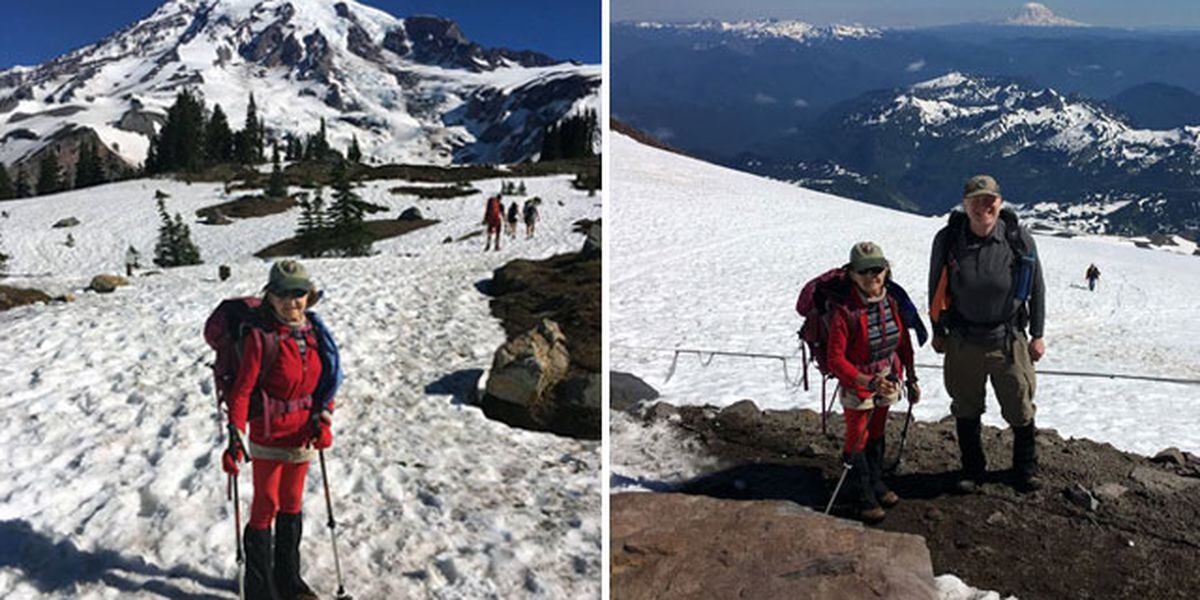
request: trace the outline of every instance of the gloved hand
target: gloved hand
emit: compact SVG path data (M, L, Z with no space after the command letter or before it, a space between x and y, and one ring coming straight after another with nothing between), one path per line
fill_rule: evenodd
M932 339L931 344L932 347L937 354L943 354L945 350L945 336L935 334Z
M237 463L242 462L244 458L240 449L236 448L231 445L224 452L222 456L222 468L225 473L236 476L239 472L239 468Z
M321 413L313 415L310 421L311 430L312 432L309 444L318 450L322 450L331 446L333 437L331 429L332 415L329 411L322 411Z
M907 384L908 399L911 405L919 402L921 397L921 390L917 381L909 380Z

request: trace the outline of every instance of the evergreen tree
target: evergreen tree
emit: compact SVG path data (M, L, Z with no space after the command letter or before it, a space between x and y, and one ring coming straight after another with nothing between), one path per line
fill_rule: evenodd
M190 228L184 223L180 214L176 213L173 225L176 234L177 244L176 254L178 263L172 266L181 266L202 264L199 249L190 238Z
M522 180L518 186L516 194L522 196L527 195L527 190L526 185Z
M238 150L238 163L250 165L261 163L263 159L261 123L257 115L257 107L253 94L250 95L243 129L240 133L240 144Z
M226 116L221 107L218 103L214 108L207 125L205 138L206 148L205 155L209 164L227 163L232 161L234 157L234 135L230 127Z
M0 200L8 200L16 197L16 191L13 182L7 169L1 162L0 164Z
M273 152L273 167L266 191L266 195L271 198L284 198L287 194L287 188L284 181L284 177L280 165L280 155L278 146L276 145Z
M347 159L353 163L360 163L362 159L362 154L356 135L352 135L352 142L347 152Z
M302 142L294 134L288 133L286 136L286 152L285 156L287 161L298 161L303 159L304 150Z
M164 200L160 198L157 203L158 212L161 223L158 232L158 239L155 246L153 263L161 267L167 267L177 265L178 257L177 253L178 245L178 237L174 223L166 211Z
M322 190L318 189L315 197L311 200L301 201L302 211L301 217L297 232L297 236L301 243L301 256L307 258L321 257L327 249L327 228L326 224L324 202L322 195Z
M151 151L147 160L147 172L152 173L180 170L195 172L206 166L204 136L205 124L203 103L185 89L178 93L175 102L168 111L166 120L159 134L152 139Z
M33 196L33 189L30 183L28 173L23 167L19 170L15 188L15 198L27 198Z
M371 252L372 238L366 229L364 221L365 205L353 191L343 162L339 161L334 165L332 174L334 191L333 200L329 212L330 224L333 234L333 245L338 254L345 256L368 256Z
M83 141L80 146L79 159L76 166L74 188L78 189L104 183L105 179L99 156L95 145L89 141Z
M62 190L62 184L61 169L59 165L56 152L50 151L45 153L40 163L39 170L39 174L36 191L38 195L42 195L51 194Z

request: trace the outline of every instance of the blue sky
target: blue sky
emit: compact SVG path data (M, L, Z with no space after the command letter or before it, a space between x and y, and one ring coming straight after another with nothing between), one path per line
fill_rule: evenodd
M570 59L596 64L601 60L600 0L359 0L365 4L387 11L399 17L420 14L432 14L455 20L468 38L482 45L536 50L557 58ZM166 0L4 0L0 12L0 69L16 64L31 65L47 61L72 49L98 41L107 35L148 15Z
M614 21L647 19L670 20L774 18L796 19L820 25L832 23L854 23L882 27L903 27L940 25L975 21L1002 20L1019 12L1026 0L985 1L941 0L742 0L735 2L724 0L611 0L611 16ZM1098 26L1130 28L1170 27L1175 28L1200 28L1200 0L1160 0L1133 2L1126 0L1042 0L1043 4L1060 16Z

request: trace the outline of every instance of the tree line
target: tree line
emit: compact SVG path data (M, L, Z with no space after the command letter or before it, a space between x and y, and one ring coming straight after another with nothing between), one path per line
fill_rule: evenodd
M552 160L582 158L594 156L593 143L599 134L597 112L589 109L580 114L568 117L557 123L550 125L543 129L542 148L539 161L543 162Z

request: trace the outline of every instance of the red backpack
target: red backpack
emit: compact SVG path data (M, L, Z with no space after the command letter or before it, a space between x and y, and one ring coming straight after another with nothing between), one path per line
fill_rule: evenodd
M216 359L212 365L218 410L227 413L229 396L240 364L243 341L246 335L262 335L261 345L263 354L256 389L261 388L263 380L277 361L279 353L279 334L263 325L263 317L260 311L261 299L256 297L242 297L223 300L205 321L204 334L207 344L216 351ZM249 418L253 418L262 412L261 402L251 402Z
M810 359L815 362L820 373L827 379L830 375L827 360L827 341L831 319L835 307L844 304L847 300L853 288L843 268L834 268L805 283L796 304L796 309L804 321L798 333L800 339L807 348L809 356L805 360L805 389L807 389L807 364Z

